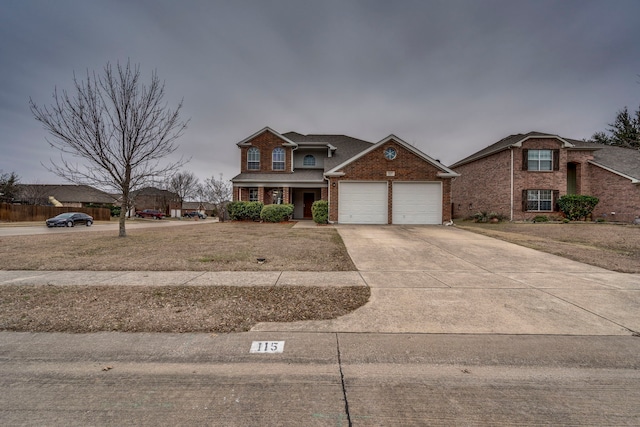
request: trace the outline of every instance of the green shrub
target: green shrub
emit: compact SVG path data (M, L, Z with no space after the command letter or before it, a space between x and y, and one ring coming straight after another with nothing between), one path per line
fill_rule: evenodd
M294 205L290 204L273 204L269 205L265 205L262 209L260 215L260 219L267 222L281 222L289 219L289 218L293 213Z
M538 215L534 217L533 220L534 223L544 222L548 222L549 220L549 218L545 215Z
M597 197L582 195L564 195L558 201L558 206L559 208L569 220L575 220L586 219L592 212L599 201Z
M488 217L488 213L486 212L480 212L480 211L476 213L472 215L471 214L471 219L475 221L473 222L483 223L488 222L489 218Z
M260 202L235 201L228 203L227 208L228 213L231 220L248 220L259 221L261 212L264 206L264 204Z
M312 214L314 222L318 224L328 224L328 201L324 200L318 200L313 203L312 208Z

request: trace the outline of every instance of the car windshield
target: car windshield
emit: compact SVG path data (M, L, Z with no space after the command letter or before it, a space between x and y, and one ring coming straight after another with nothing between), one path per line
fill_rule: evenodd
M72 213L62 213L55 217L55 218L60 219L65 219L69 218L74 214Z

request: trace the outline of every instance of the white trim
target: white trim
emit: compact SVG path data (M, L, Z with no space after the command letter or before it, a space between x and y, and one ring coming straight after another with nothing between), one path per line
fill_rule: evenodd
M299 145L285 137L281 134L267 126L257 132L237 143L236 145L241 146L251 146L249 141L263 133L268 131L270 132L279 138L285 141L284 146L289 146L296 147Z
M460 175L435 160L418 149L412 146L396 136L392 134L387 137L363 151L362 151L344 162L333 168L325 173L325 176L338 176L334 173L340 173L340 169L352 163L378 148L382 145L392 141L402 146L409 151L415 154L435 167L441 170L441 173L447 174L447 177L456 177Z
M531 135L522 139L511 145L511 147L518 147L518 148L522 147L522 143L530 139L556 139L562 142L562 148L570 148L575 147L575 145L567 141L561 137L556 135Z
M592 160L588 160L587 162L610 172L617 175L630 180L633 184L640 184L640 180L638 180L638 179L625 174L614 170L610 168L600 164Z

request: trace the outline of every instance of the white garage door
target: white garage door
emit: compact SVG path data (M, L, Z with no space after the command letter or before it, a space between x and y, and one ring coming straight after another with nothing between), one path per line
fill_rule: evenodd
M339 182L338 222L345 224L387 224L388 211L387 194L387 182Z
M437 182L418 183L410 182L393 182L392 211L392 220L393 224L442 224L442 191L441 183Z

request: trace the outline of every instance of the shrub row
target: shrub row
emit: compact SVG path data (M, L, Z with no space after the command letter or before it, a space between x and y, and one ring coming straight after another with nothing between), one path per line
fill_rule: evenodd
M559 208L564 214L566 218L573 221L587 218L592 212L599 201L597 197L582 195L566 195L559 198L557 203Z
M279 222L287 220L293 215L294 205L290 204L279 204L265 205L260 202L235 201L228 203L227 208L230 220L248 220L257 221L261 220L269 222Z

